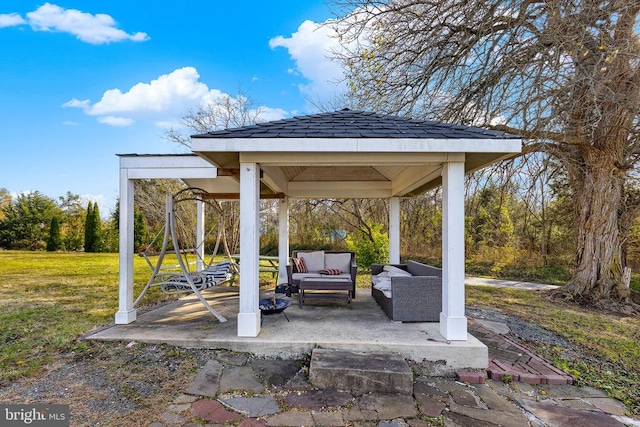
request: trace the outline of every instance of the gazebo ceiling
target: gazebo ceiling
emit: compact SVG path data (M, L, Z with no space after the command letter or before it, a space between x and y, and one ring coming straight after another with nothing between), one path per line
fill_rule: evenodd
M467 173L521 151L521 137L502 132L432 121L420 121L368 112L344 110L334 112L303 116L192 136L192 151L223 171L230 171L228 175L212 180L185 180L188 185L197 186L214 194L229 196L239 192L239 169L241 163L258 163L262 172L261 193L263 197L286 195L296 198L365 198L410 197L440 185L443 162L464 161Z

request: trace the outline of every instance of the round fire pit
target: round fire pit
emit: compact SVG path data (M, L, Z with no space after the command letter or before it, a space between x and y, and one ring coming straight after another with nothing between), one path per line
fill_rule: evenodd
M261 311L261 315L269 315L273 314L282 313L288 322L289 320L284 311L290 305L290 301L288 299L280 298L267 298L259 300L259 308Z

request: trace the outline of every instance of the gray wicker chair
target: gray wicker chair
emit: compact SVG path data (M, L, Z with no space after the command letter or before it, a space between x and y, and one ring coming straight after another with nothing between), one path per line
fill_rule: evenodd
M394 265L413 274L409 277L391 277L391 291L392 297L388 298L383 292L373 287L371 288L372 296L391 320L402 322L438 322L442 308L442 270L437 268L409 260L406 264ZM383 271L384 264L373 264L372 269L372 275L376 275Z

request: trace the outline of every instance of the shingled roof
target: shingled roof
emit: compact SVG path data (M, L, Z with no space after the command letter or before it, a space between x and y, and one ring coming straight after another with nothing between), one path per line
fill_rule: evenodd
M194 138L384 138L425 139L520 139L517 135L475 127L458 125L435 121L422 121L389 115L383 115L372 112L345 110L301 116L231 129L220 130L192 136Z

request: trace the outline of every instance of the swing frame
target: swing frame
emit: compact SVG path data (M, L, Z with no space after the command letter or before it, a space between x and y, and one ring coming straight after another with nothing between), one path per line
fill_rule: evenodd
M152 273L144 288L133 303L134 307L140 302L148 290L154 286L159 286L164 293L171 294L193 292L209 312L221 322L225 322L228 320L215 310L210 305L202 295L201 290L226 283L233 284L238 274L238 266L232 259L227 243L222 210L218 203L205 196L207 194L204 190L196 188L186 188L173 195L167 193L166 198L165 225L162 245L158 255L157 263L153 264L149 258L149 254L145 251L139 253L152 269ZM218 234L211 258L206 268L201 271L191 271L186 256L187 250L181 249L176 228L176 204L187 201L199 201L215 208L218 213ZM168 245L170 238L179 266L163 267L163 261L168 251ZM222 241L228 260L213 264L214 258ZM179 267L180 271L167 272L162 269ZM152 244L159 235L159 232L152 240ZM197 257L199 252L195 250ZM204 240L199 244L204 244Z

